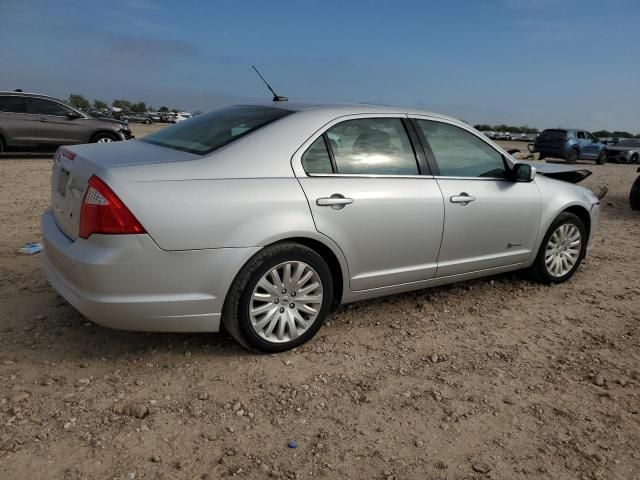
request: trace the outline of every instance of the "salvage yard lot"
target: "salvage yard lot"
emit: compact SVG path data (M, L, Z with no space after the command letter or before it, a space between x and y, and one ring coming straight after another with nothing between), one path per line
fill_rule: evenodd
M309 344L285 354L261 356L246 352L226 335L147 334L109 330L89 323L50 288L40 272L38 255L28 256L15 253L23 244L40 240L38 218L49 202L50 156L0 157L0 479L194 479L233 476L240 478L513 478L636 478L640 477L640 216L628 208L628 191L636 175L634 166L585 164L594 174L584 182L588 188L609 185L593 250L573 279L559 286L540 286L515 273L359 303L342 308ZM151 128L134 125L136 135Z

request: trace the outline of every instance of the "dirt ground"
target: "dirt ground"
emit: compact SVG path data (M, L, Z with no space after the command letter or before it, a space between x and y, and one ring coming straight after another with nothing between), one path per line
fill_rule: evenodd
M541 286L512 274L353 304L334 314L313 341L291 353L263 357L242 350L227 335L147 334L108 330L88 322L48 286L40 271L38 256L16 253L23 244L40 240L38 218L49 202L49 157L0 158L0 479L134 479L297 478L430 479L511 478L640 479L640 214L628 208L628 191L636 175L633 165L587 165L595 173L584 182L589 188L609 184L593 251L573 279L561 286Z

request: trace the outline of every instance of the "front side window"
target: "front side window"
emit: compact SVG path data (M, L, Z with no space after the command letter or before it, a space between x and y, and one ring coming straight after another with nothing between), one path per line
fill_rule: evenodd
M12 95L6 96L0 96L0 112L21 113L27 113L27 107L26 100L24 97Z
M441 176L466 177L480 177L503 178L507 175L502 155L481 139L461 128L453 125L434 121L418 120L419 131L423 134L435 157Z
M410 141L401 118L367 118L346 121L336 125L329 129L326 134L333 153L338 174L414 175L419 174L416 158Z
M28 102L29 108L29 113L41 115L64 116L75 113L72 110L56 102L50 100L37 98L29 98Z
M585 139L585 135L584 132L580 131L578 132L577 133L577 138L580 139Z
M174 126L162 129L141 139L141 141L157 145L200 155L208 154L252 132L292 113L292 111L281 108L254 106L232 106L207 113L179 123Z

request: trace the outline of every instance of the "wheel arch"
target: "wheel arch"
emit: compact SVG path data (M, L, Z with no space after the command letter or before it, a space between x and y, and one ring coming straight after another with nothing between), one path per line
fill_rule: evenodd
M586 229L587 239L589 239L591 234L591 216L586 208L580 205L573 205L568 207L558 214L559 215L566 212L571 213L577 216L583 223Z

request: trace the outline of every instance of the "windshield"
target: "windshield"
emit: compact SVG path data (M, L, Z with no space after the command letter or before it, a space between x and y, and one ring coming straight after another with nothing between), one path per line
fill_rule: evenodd
M165 147L184 151L200 155L204 155L222 147L256 130L292 113L292 111L280 108L256 106L232 106L194 117L171 127L160 130L141 139L141 141Z

